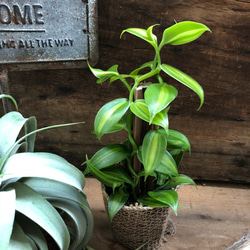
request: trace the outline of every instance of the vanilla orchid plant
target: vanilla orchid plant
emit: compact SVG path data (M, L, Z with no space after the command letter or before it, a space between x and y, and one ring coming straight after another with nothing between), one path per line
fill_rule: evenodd
M128 96L110 101L100 108L95 118L94 125L94 133L100 141L105 134L113 133L123 129L127 131L127 138L125 142L105 146L95 153L92 158L86 157L86 166L85 175L90 173L104 185L110 196L108 207L111 220L124 204L132 204L139 203L146 206L157 207L163 207L170 206L177 214L178 200L178 195L175 188L183 184L196 184L190 177L177 172L185 151L190 151L190 143L186 136L180 132L169 128L169 122L168 113L171 103L176 99L178 92L176 88L165 81L162 75L166 74L192 90L197 94L200 100L199 110L204 102L204 92L199 83L189 76L176 68L162 62L161 53L162 48L167 45L182 45L193 41L200 37L205 31L210 31L208 27L200 23L188 21L183 21L165 29L160 42L153 32L154 25L145 30L140 28L130 28L125 30L120 34L129 33L149 43L155 52L153 60L145 63L129 74L123 74L118 72L118 65L114 65L105 71L88 66L93 74L98 78L97 83L103 83L109 79L109 83L120 82L128 89ZM149 128L145 133L142 142L138 144L135 137L136 130L140 129L134 124L137 118L148 124ZM150 82L141 98L135 98L135 93L140 86ZM136 166L136 160L140 167Z

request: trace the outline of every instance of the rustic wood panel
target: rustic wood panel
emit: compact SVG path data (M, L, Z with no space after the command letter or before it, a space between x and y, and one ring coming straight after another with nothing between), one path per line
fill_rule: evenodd
M193 76L205 88L205 102L203 108L196 113L199 103L198 98L189 90L166 77L166 81L174 84L179 89L179 97L171 107L170 114L170 127L186 134L190 140L192 147L192 156L186 156L181 171L196 178L205 179L250 182L250 144L250 132L249 111L250 91L249 84L250 74L249 70L250 66L250 0L240 0L209 1L201 0L159 0L155 1L147 0L106 0L99 2L99 35L100 57L97 67L106 69L115 64L120 63L119 71L127 73L144 62L152 59L153 55L150 46L128 34L124 35L122 39L119 38L121 31L129 27L140 27L145 28L156 23L161 24L154 29L158 33L176 21L190 20L204 23L212 30L212 34L206 33L198 40L188 45L165 47L163 60ZM36 115L40 126L66 122L86 121L86 124L68 128L55 130L38 135L38 143L37 150L50 150L64 156L79 167L87 152L90 156L102 145L91 134L95 113L105 102L114 98L124 96L125 89L119 84L100 86L95 83L95 79L87 69L74 69L70 70L55 70L20 72L9 72L10 93L17 99L21 111L27 116ZM103 138L103 143L116 142L123 140L123 134Z

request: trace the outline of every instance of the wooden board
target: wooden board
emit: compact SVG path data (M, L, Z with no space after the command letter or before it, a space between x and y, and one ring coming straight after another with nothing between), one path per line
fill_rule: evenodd
M182 186L178 192L180 205L184 206L184 208L179 208L177 217L173 214L171 218L177 226L177 233L173 236L169 236L167 241L161 249L187 250L200 249L204 250L219 249L223 250L229 247L235 242L239 240L245 231L250 228L250 215L249 211L250 203L250 197L249 186L245 185L233 184L223 185L216 183L204 183L199 185L197 190L192 186ZM108 218L104 206L99 182L91 178L87 178L86 186L84 190L87 195L88 201L93 214L95 222L94 231L91 239L89 245L96 250L108 250L112 249L121 250L126 250L113 237Z
M235 1L231 0L219 1L192 0L188 1L178 0L159 0L155 1L147 0L107 0L98 2L99 18L99 41L100 57L97 67L106 69L115 64L120 64L119 71L127 74L133 69L146 61L152 60L153 54L149 45L126 33L120 40L120 34L122 30L131 27L137 27L146 28L155 23L159 24L154 31L158 34L176 21L190 20L204 23L212 30L211 34L207 32L198 40L190 44L179 46L168 46L162 51L163 61L180 69L192 76L204 87L205 95L205 102L201 111L195 112L199 105L198 97L185 87L164 76L164 80L175 85L179 92L178 99L171 105L170 114L170 127L186 134L192 144L192 153L190 157L186 156L180 171L195 178L209 180L250 182L250 114L249 110L250 94L249 82L250 76L250 59L249 55L250 47L250 1ZM58 70L15 72L9 72L9 88L11 93L18 101L20 110L26 116L37 115L39 127L59 123L81 121L86 121L86 124L68 128L55 130L37 135L38 141L37 150L56 152L65 157L80 168L86 153L90 156L104 144L123 141L124 134L108 136L103 139L102 144L91 135L94 117L99 108L106 102L115 98L123 97L127 90L118 83L100 85L95 84L96 78L86 69Z

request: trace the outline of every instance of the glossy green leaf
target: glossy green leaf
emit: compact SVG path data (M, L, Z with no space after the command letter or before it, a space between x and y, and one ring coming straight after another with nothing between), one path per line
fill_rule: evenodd
M156 169L162 160L163 157L166 150L167 142L165 135L161 133L159 133L155 131L149 131L145 136L142 145L142 159L144 167L145 173L145 179Z
M108 187L112 187L114 190L114 188L119 186L123 183L120 178L117 178L117 176L114 177L109 174L111 173L102 173L104 172L94 167L88 159L87 160L87 165L90 170L92 175L103 184Z
M144 100L143 99L139 99L134 102L132 104L131 102L130 109L134 115L135 115L141 119L145 121L149 122L149 112L148 107Z
M164 203L154 199L148 195L144 195L144 196L138 199L138 202L146 206L151 207L166 207L169 206Z
M171 151L170 152L170 153L172 156L176 163L177 168L179 167L182 160L183 159L184 151L183 149L176 149Z
M138 75L138 73L142 70L146 68L148 68L152 69L154 64L154 62L152 61L145 63L138 68L131 72L130 75L130 76L134 76Z
M182 149L185 151L191 151L191 147L189 141L185 135L177 131L169 129L168 131L168 135L167 137L168 143L167 147L169 150Z
M130 153L128 149L125 145L119 144L113 144L105 147L104 147L95 153L93 157L90 159L90 163L96 168L98 169L102 169L113 165L117 163L122 161L128 157ZM84 173L84 174L88 174L90 172L89 169L86 169Z
M95 76L96 77L100 80L96 81L99 83L101 83L113 76L119 76L119 74L117 70L118 66L116 65L113 66L106 71L99 69L92 68L88 63L88 65L91 71Z
M127 130L127 114L125 114L114 126L106 133L111 133L119 131L123 129Z
M94 124L95 132L99 140L101 139L101 138L104 134L109 132L113 127L123 116L125 114L129 107L129 101L125 98L119 98L121 99L116 99L104 105L98 112L96 116Z
M148 195L152 198L160 202L165 204L166 206L170 206L174 211L177 216L178 199L178 195L176 191L172 190L161 190L156 192L152 191L148 192Z
M148 107L144 100L143 99L139 99L132 103L131 102L130 108L133 114L134 114L141 119L149 123L150 123L150 120ZM156 114L151 123L162 127L167 131L168 129L169 124L168 115L167 113L168 109L164 110L162 110L162 111Z
M145 97L145 101L148 107L149 111L150 119L150 124L157 113L158 113L167 107L176 97L178 93L175 87L165 84L152 84L147 87L147 88L144 95Z
M200 109L203 104L204 100L204 93L203 89L198 82L183 72L171 66L166 64L162 64L161 67L162 70L167 74L178 81L186 86L192 90L199 96L200 100L200 105L198 109Z
M173 188L178 187L176 186L188 184L194 185L196 186L195 182L189 177L185 175L181 174L175 177L171 178L167 186L166 185L166 189Z
M129 195L126 191L125 192L123 187L119 187L121 188L115 190L115 192L110 195L108 205L109 216L111 221L113 221L112 220L116 214L123 206L127 201L129 197Z
M169 178L169 175L163 174L162 173L155 171L156 172L157 172L157 180L156 178L157 182L156 181L157 185L161 186L166 183L166 182Z
M165 151L165 153L162 159L162 160L159 165L155 170L155 171L165 175L174 176L178 175L178 173L177 166L175 161L171 155L168 151Z
M158 46L157 45L157 38L152 32L152 30L155 25L151 25L147 30L139 28L130 28L122 31L121 36L126 32L127 32L144 40L150 44L154 47Z
M8 245L11 237L13 225L14 224L15 212L15 198L16 200L15 190L12 190L8 191L0 191L0 212L1 216L0 229L0 233L1 237L0 242L0 249L8 249Z
M205 31L210 31L210 29L206 26L200 23L188 21L184 21L184 22L177 23L166 29L163 33L162 41L161 42L159 46L160 50L165 44L178 45L185 44L193 41L200 37Z
M128 173L120 166L114 166L107 168L103 169L103 173L112 177L112 178L116 178L119 182L124 182L130 184L132 187L134 184L134 183L132 179Z

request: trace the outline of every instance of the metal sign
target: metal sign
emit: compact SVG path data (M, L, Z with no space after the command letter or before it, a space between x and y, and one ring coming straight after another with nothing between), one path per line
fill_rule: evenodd
M96 1L90 0L2 0L0 3L0 64L4 64L4 67L10 69L24 69L72 67L85 67L87 60L94 63L98 59L97 38L97 20Z

